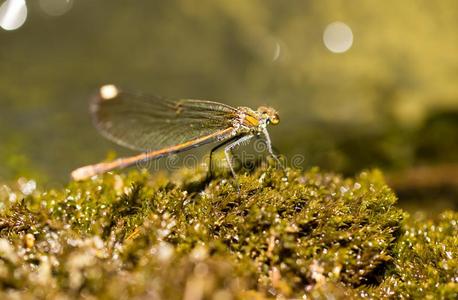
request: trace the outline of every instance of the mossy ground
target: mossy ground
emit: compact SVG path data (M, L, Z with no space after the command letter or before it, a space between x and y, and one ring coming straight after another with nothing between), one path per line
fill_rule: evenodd
M420 220L409 216L395 205L397 199L378 171L365 172L354 178L347 178L313 169L306 172L289 169L286 176L279 170L260 168L256 172L239 176L240 193L228 179L220 178L204 183L198 173L182 171L170 178L163 175L151 175L134 171L126 175L109 174L83 182L72 182L63 190L35 191L25 197L11 191L0 193L0 298L48 298L55 299L88 298L115 299L138 298L161 299L203 299L328 298L454 298L458 297L458 212L444 212L435 220Z

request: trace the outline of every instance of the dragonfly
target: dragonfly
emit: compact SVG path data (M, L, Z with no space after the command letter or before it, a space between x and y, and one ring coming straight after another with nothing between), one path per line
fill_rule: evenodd
M212 152L224 147L225 158L232 174L236 179L236 173L231 161L231 151L240 144L245 143L256 136L264 139L269 153L274 159L278 165L282 166L280 160L273 150L271 141L267 128L268 124L277 125L280 121L277 111L271 107L261 106L254 110L247 107L234 107L221 103L205 100L183 99L174 100L160 97L122 91L119 87L109 84L101 87L90 103L90 112L95 126L104 137L122 146L143 153L133 156L119 158L113 161L96 163L78 168L70 174L73 179L79 181L116 169L124 168L141 162L156 159L181 152L213 142L220 143L210 151L210 173L211 169Z

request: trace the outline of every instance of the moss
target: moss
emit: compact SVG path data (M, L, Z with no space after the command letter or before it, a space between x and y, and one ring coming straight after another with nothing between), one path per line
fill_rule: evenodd
M133 171L127 175L109 174L83 182L72 182L63 190L34 191L31 195L21 197L19 191L0 194L0 298L14 297L71 298L79 297L113 299L140 297L171 299L235 299L287 298L307 296L318 299L330 296L341 298L420 296L452 298L457 296L458 216L455 212L444 213L435 221L413 219L396 206L396 197L386 185L380 171L365 172L354 178L343 178L339 175L323 173L316 169L305 172L289 169L286 178L282 171L261 168L250 174L240 175L240 193L229 179L220 178L207 182L202 181L203 173L184 171L174 174L173 180L161 174L155 175Z
M397 293L404 298L431 299L458 299L458 212L447 211L439 215L436 220L425 220L421 217L416 220L411 220L405 225L401 236L395 245L392 253L395 264L389 269L382 285L376 289L376 294L386 296L393 293Z

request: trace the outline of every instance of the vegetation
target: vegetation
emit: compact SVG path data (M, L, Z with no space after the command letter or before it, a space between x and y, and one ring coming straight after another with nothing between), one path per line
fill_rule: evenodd
M169 178L161 174L155 175L134 171L126 175L109 174L82 182L72 182L63 190L33 191L13 190L4 186L0 193L0 298L83 298L122 299L136 297L171 299L233 299L300 298L305 296L316 299L332 296L336 298L457 298L458 292L458 213L445 211L435 221L412 217L395 206L396 196L385 183L380 171L364 172L354 178L347 178L313 169L306 172L288 169L287 173L269 168L260 168L252 173L239 176L240 193L230 180L219 178L206 182L201 174L184 170Z

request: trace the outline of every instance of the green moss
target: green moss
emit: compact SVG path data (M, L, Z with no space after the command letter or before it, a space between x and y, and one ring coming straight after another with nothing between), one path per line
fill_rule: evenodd
M347 178L313 169L307 172L289 170L287 175L272 169L259 169L252 174L240 175L240 194L230 180L220 178L207 183L202 181L203 174L186 171L175 173L172 180L161 174L151 176L146 173L132 172L127 175L108 174L88 181L71 183L63 190L37 191L17 202L7 193L0 193L0 298L18 296L56 298L66 296L72 298L81 296L114 299L145 296L153 298L179 299L184 296L188 299L212 298L219 299L245 298L258 299L277 297L301 297L305 294L318 299L332 295L337 298L424 296L451 298L457 296L458 244L458 214L451 212L445 213L436 221L415 221L395 205L396 197L386 185L379 171L361 173L357 178Z
M388 295L392 293L397 293L405 298L430 299L458 299L458 213L449 211L443 213L435 220L425 220L421 217L416 220L411 220L405 225L401 236L393 248L393 258L395 263L389 269L381 286L377 288L376 294Z

